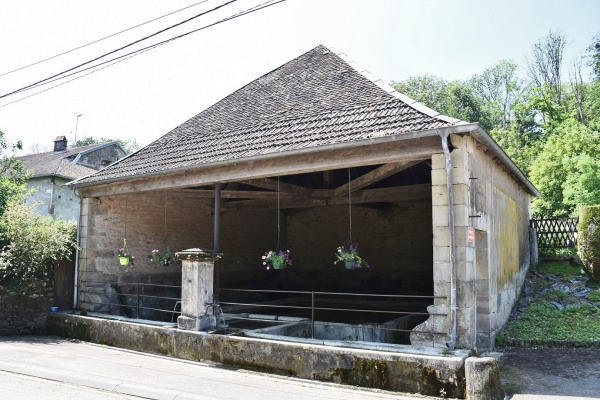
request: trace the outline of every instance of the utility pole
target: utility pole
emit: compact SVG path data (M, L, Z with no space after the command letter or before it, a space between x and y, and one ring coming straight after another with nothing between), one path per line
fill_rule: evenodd
M75 137L73 145L74 147L77 142L77 137L78 123L80 116L81 118L83 114L77 114L76 117L76 126Z

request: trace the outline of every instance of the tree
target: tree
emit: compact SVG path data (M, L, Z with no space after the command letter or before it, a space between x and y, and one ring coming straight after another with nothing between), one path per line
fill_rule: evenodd
M30 280L43 278L47 276L58 261L70 258L73 254L76 244L76 222L65 222L61 219L55 220L51 217L43 217L35 211L35 205L28 205L12 201L0 219L0 223L3 227L1 237L5 244L0 251L0 282L22 283Z
M407 80L399 82L391 82L395 89L434 110L442 114L466 121L471 122L478 122L486 129L491 129L490 119L482 106L481 102L471 87L465 83L457 80L448 82L438 77L431 75L424 75L422 76L412 77Z
M563 162L563 166L567 172L567 178L563 185L563 191L564 203L575 207L579 207L583 205L595 205L600 204L600 160L587 154L567 158Z
M443 79L433 75L421 75L423 76L411 77L404 81L396 82L392 81L391 84L397 91L408 96L417 101L420 102L436 111L444 114L449 110L450 96L448 92L448 82Z
M16 158L15 154L17 150L22 150L22 142L11 143L6 140L2 131L0 131L0 216L3 214L9 202L13 199L20 200L24 200L26 192L26 183L27 175L24 170L22 162Z
M516 75L517 71L517 64L511 61L506 60L502 60L492 67L488 68L480 75L477 74L468 80L468 85L474 90L476 94L481 100L483 107L490 118L490 125L494 127L506 130L511 122L514 118L514 113L513 106L520 96L522 91L522 86Z
M96 138L89 136L79 140L75 143L74 147L80 147L89 145L94 144L101 144L111 142L117 140L123 148L127 153L131 153L136 151L140 149L141 145L134 139L124 139L126 140L118 139L112 139L104 137Z
M556 34L550 31L547 36L539 40L533 45L532 50L531 58L526 58L526 70L534 86L539 87L547 85L551 90L552 95L555 102L560 105L562 98L562 65L565 47L567 43L566 36L560 34Z
M586 180L582 187L588 191L592 190L595 181L593 175L595 170L593 165L587 164L588 156L594 161L600 151L600 135L597 131L593 131L575 119L571 118L561 123L551 127L548 132L548 136L539 153L532 162L530 170L530 178L543 196L533 202L533 210L536 215L548 217L562 217L571 215L576 208L577 202L584 198L586 192L577 192L577 187L570 189L580 177L582 172L591 178Z
M592 67L592 73L595 80L600 79L600 32L592 39L592 43L588 46L587 50L588 56L588 61L589 59L588 65Z

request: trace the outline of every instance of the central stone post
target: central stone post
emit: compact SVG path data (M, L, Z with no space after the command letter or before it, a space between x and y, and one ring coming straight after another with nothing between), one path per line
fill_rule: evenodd
M217 328L217 318L214 312L213 300L214 282L214 262L223 255L209 250L195 248L178 252L175 256L182 261L182 284L181 307L181 316L178 317L178 328L185 330L208 330Z

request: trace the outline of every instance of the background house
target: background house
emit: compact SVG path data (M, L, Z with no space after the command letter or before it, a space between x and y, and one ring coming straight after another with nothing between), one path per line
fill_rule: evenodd
M28 199L29 203L40 203L37 209L40 214L47 215L66 220L77 220L79 215L80 199L74 190L65 184L71 181L92 174L124 157L127 153L117 141L100 144L94 144L81 147L68 148L65 136L59 136L54 141L54 151L28 155L19 157L24 166L24 170L33 173L27 184L31 189L35 189L35 193Z
M402 336L396 343L442 347L489 348L515 302L529 264L529 206L531 198L540 194L479 124L457 120L438 113L395 91L341 54L319 46L241 88L131 156L75 183L83 198L79 268L79 296L81 307L119 314L125 305L118 306L112 289L122 283L181 283L181 271L174 267L159 267L147 257L155 247L178 251L190 247L218 248L224 255L218 264L216 280L221 303L261 302L305 306L295 295L272 298L264 294L243 300L233 289L335 292L327 301L331 312L322 312L314 319L349 324L382 324L404 319L411 334ZM372 269L348 270L333 265L335 249L351 240L360 242L361 255L371 263ZM260 256L279 245L291 251L295 267L281 271L265 270ZM137 259L134 267L121 267L112 253L123 244L123 237ZM349 314L341 309L373 310Z

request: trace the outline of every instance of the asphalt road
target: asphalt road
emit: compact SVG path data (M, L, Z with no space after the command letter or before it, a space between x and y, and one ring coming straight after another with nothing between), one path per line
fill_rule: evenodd
M279 400L331 399L356 400L360 399L391 400L429 399L422 396L401 395L387 392L285 377L280 377L248 371L228 369L216 364L183 361L170 358L145 354L98 345L49 337L0 337L0 399L23 400L39 399L43 400L56 399L133 399L206 400L210 399Z
M575 348L561 349L530 349L512 348L503 350L503 355L499 362L502 382L505 390L515 400L551 400L555 399L582 400L600 399L600 350Z

